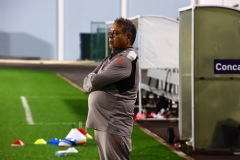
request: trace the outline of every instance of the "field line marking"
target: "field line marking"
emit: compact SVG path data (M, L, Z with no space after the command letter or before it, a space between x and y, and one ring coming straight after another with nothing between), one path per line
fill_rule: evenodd
M68 82L69 83L76 88L80 90L85 93L87 91L84 91L84 89L71 81L62 75L58 73L57 75L61 78Z
M84 97L78 96L33 96L29 95L28 97L27 95L28 99L31 98L37 98L35 99L39 98L43 99L41 98L46 98L47 100L47 98L51 99L52 97L52 99L57 98L68 98L81 99L86 99Z
M137 127L138 125L138 128L147 134L152 137L163 145L167 147L168 148L179 156L185 158L187 160L196 160L183 152L175 148L166 142L165 140L154 133L153 133L149 130L145 128L144 128L138 124L136 122L135 124Z
M20 97L23 105L24 111L25 109L25 114L27 122L29 125L34 125L34 123L31 112L29 105L25 96L22 96Z
M46 122L42 123L36 123L33 125L71 125L69 126L75 125L73 126L77 125L79 123L75 122ZM76 126L76 127L77 127L78 126Z

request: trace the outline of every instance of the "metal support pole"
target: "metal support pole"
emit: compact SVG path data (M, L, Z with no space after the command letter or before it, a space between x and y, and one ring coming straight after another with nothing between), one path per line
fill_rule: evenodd
M128 0L121 0L121 15L123 18L127 18L128 16Z
M64 0L58 0L57 3L58 3L57 14L58 22L57 27L58 33L57 44L58 48L57 51L58 55L57 57L59 61L62 60L64 60Z

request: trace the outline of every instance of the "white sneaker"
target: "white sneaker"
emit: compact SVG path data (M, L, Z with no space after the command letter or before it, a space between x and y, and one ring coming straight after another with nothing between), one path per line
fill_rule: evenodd
M186 145L191 146L192 146L192 140L184 142L186 143Z
M166 110L162 108L159 113L160 114L162 115L165 111Z
M159 119L165 119L165 117L163 117L163 116L159 114L155 114L154 117L154 118Z

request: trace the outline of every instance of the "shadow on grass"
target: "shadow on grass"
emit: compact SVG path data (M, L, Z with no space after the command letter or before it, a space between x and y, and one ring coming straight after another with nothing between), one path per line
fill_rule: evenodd
M80 118L81 119L86 119L87 117L88 109L88 105L87 98L73 98L69 99L64 99L64 101L68 107L71 113L74 114L78 115Z
M169 160L184 160L184 158L180 157L176 154L172 152L172 151L168 149L164 146L160 144L159 145L155 145L143 147L145 145L143 141L141 146L135 146L136 148L132 150L131 157L131 159L146 160L154 160L158 159ZM146 143L148 143L149 142L145 142Z

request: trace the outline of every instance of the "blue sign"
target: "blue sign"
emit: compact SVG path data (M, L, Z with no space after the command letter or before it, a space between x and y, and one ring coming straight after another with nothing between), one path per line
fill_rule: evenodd
M240 59L228 59L222 60L224 59L219 60L221 59L218 59L214 60L214 74L240 74Z

